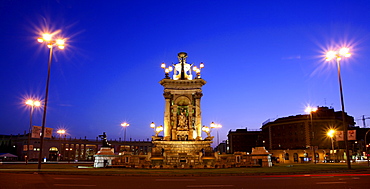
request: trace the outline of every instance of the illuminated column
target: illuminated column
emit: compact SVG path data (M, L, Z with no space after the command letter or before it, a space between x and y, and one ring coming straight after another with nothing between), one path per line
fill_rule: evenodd
M171 93L167 92L166 92L163 94L165 98L165 103L164 120L164 140L171 140L171 122L170 117L171 97Z
M203 94L201 92L197 92L199 93L196 93L195 98L196 103L195 104L195 122L196 136L196 140L200 140L202 139L201 136L202 126L201 119L201 115L200 100Z
M83 160L84 160L88 159L86 157L86 143L84 143L83 146L83 152L82 156Z
M189 124L190 122L189 126L192 128L190 130L191 134L189 134L189 140L193 140L197 138L196 129L196 120L194 107L193 105L189 105L188 108L189 113L188 120ZM193 129L193 125L194 123L194 127Z

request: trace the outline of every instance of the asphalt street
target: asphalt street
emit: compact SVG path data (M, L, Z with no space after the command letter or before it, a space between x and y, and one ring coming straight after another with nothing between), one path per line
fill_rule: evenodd
M221 176L199 177L183 176L185 177L161 176L128 176L120 175L104 176L82 175L35 174L0 173L1 189L18 189L63 188L148 188L173 189L196 188L286 188L293 188L297 189L308 188L320 188L331 189L345 188L358 189L369 188L370 184L370 174L333 174L311 175L281 175L259 176Z

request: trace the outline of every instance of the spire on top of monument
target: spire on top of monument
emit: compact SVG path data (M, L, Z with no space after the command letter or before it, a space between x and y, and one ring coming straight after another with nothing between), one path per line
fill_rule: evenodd
M188 54L184 52L180 52L179 54L178 52L178 61L180 61L176 64L173 64L167 67L165 63L162 63L161 66L164 70L165 72L165 78L167 79L171 79L170 75L169 77L170 72L174 71L172 77L173 80L192 80L193 78L192 72L194 71L196 74L195 80L200 78L200 73L202 68L204 68L204 64L201 62L199 66L199 68L195 66L192 66L195 64L190 64L186 62L187 55Z

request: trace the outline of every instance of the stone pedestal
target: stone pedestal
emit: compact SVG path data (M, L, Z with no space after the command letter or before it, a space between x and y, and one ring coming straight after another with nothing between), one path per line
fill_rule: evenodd
M152 150L152 154L151 159L154 166L159 166L165 168L192 168L208 166L213 166L215 159L214 155L211 145L212 141L153 141L154 146Z
M101 147L100 151L95 155L94 156L95 160L94 163L94 167L96 168L100 168L110 166L112 165L112 160L116 158L117 157L114 153L114 148L106 147Z
M271 156L270 158L271 154L264 148L266 147L255 147L257 148L252 148L252 154L251 152L252 160L255 163L253 164L258 164L263 167L272 167Z

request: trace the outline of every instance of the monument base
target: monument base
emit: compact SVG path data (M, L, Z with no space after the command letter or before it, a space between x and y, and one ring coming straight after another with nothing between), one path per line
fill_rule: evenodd
M252 154L251 152L252 157L252 161L253 160L255 164L259 164L262 167L272 167L271 156L271 154L264 148L266 147L254 147L256 148L252 148Z
M116 158L117 157L114 153L114 148L106 147L101 147L100 151L95 155L94 156L95 160L94 163L94 167L96 168L100 168L110 166L112 165L112 160Z
M151 160L153 167L168 168L197 168L212 167L215 161L215 156L213 150L211 146L212 141L153 141L154 146L152 149Z

